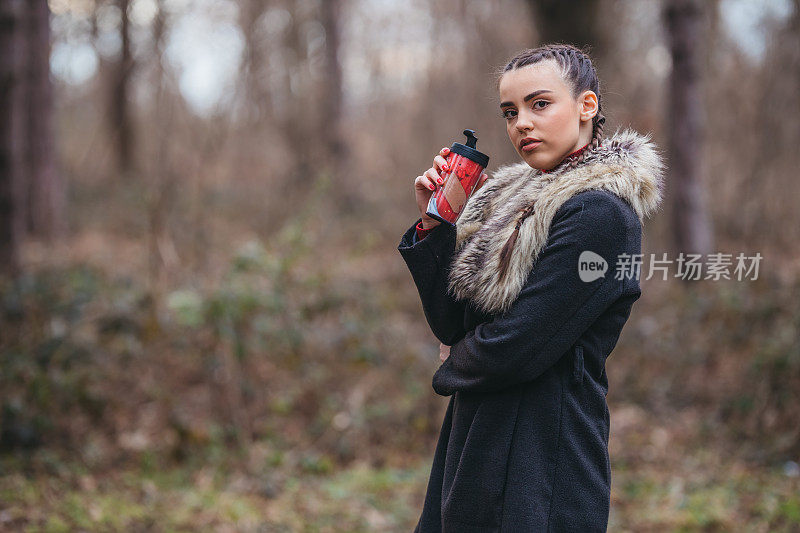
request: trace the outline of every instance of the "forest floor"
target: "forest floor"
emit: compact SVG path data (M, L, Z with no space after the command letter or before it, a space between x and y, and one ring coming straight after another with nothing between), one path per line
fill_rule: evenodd
M137 464L127 464L99 473L56 453L41 451L23 459L6 456L0 464L0 530L17 531L205 531L298 531L309 532L412 531L421 509L430 466L430 457L397 456L381 467L357 460L345 467L314 471L290 450L279 451L257 442L243 455L212 449L181 464L160 465L155 457L142 453ZM611 405L612 501L608 531L630 532L695 531L789 532L800 530L800 477L796 463L767 467L751 464L725 451L725 447L691 435L691 415L684 413L669 420L651 415L634 405ZM272 466L267 470L252 467L264 463Z

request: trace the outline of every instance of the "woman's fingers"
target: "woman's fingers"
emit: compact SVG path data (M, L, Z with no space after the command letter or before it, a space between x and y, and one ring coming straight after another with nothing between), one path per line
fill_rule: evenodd
M488 175L484 172L479 179L479 180L476 186L475 191L476 191L482 187L485 182L488 178Z
M448 167L446 159L440 155L436 155L434 159L434 168L442 175L450 170Z
M450 346L440 343L440 358L441 362L443 362L449 357L450 351Z
M415 181L415 189L427 189L431 191L435 190L436 187L433 181L426 175L422 175L417 177Z
M426 170L422 176L418 176L415 180L415 189L426 189L434 191L437 185L442 185L444 182L444 177L441 172L448 172L449 170L445 157L450 153L450 149L444 146L434 158L434 166Z
M447 162L445 158L449 155L450 151L449 147L444 147L440 150L439 154L434 157L434 167L439 173L443 172L447 172L451 169L448 168Z
M441 185L444 183L444 179L438 172L436 168L432 167L425 171L424 175L432 182L436 184Z

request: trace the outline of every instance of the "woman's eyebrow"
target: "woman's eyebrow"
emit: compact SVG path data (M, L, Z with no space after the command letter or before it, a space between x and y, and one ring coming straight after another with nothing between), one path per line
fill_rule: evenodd
M553 92L553 91L545 89L541 89L533 92L524 97L524 103L535 97L541 94ZM512 102L504 102L500 104L501 108L514 105Z

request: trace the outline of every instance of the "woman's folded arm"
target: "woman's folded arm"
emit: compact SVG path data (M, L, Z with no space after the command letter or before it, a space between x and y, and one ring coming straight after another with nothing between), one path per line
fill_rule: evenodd
M438 394L448 396L457 391L490 392L535 379L558 361L604 311L622 295L625 280L615 278L618 255L629 251L631 213L608 193L590 192L576 195L562 205L552 223L549 237L519 295L508 311L476 327L451 347L449 356L433 376L433 388ZM608 268L603 277L584 282L579 275L579 259L584 251L594 252L606 262Z

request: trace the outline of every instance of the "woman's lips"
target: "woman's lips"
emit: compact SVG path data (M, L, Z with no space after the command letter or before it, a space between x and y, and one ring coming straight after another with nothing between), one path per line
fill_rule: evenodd
M535 141L524 145L521 148L522 150L527 152L528 151L534 150L536 148L540 145L542 141Z

